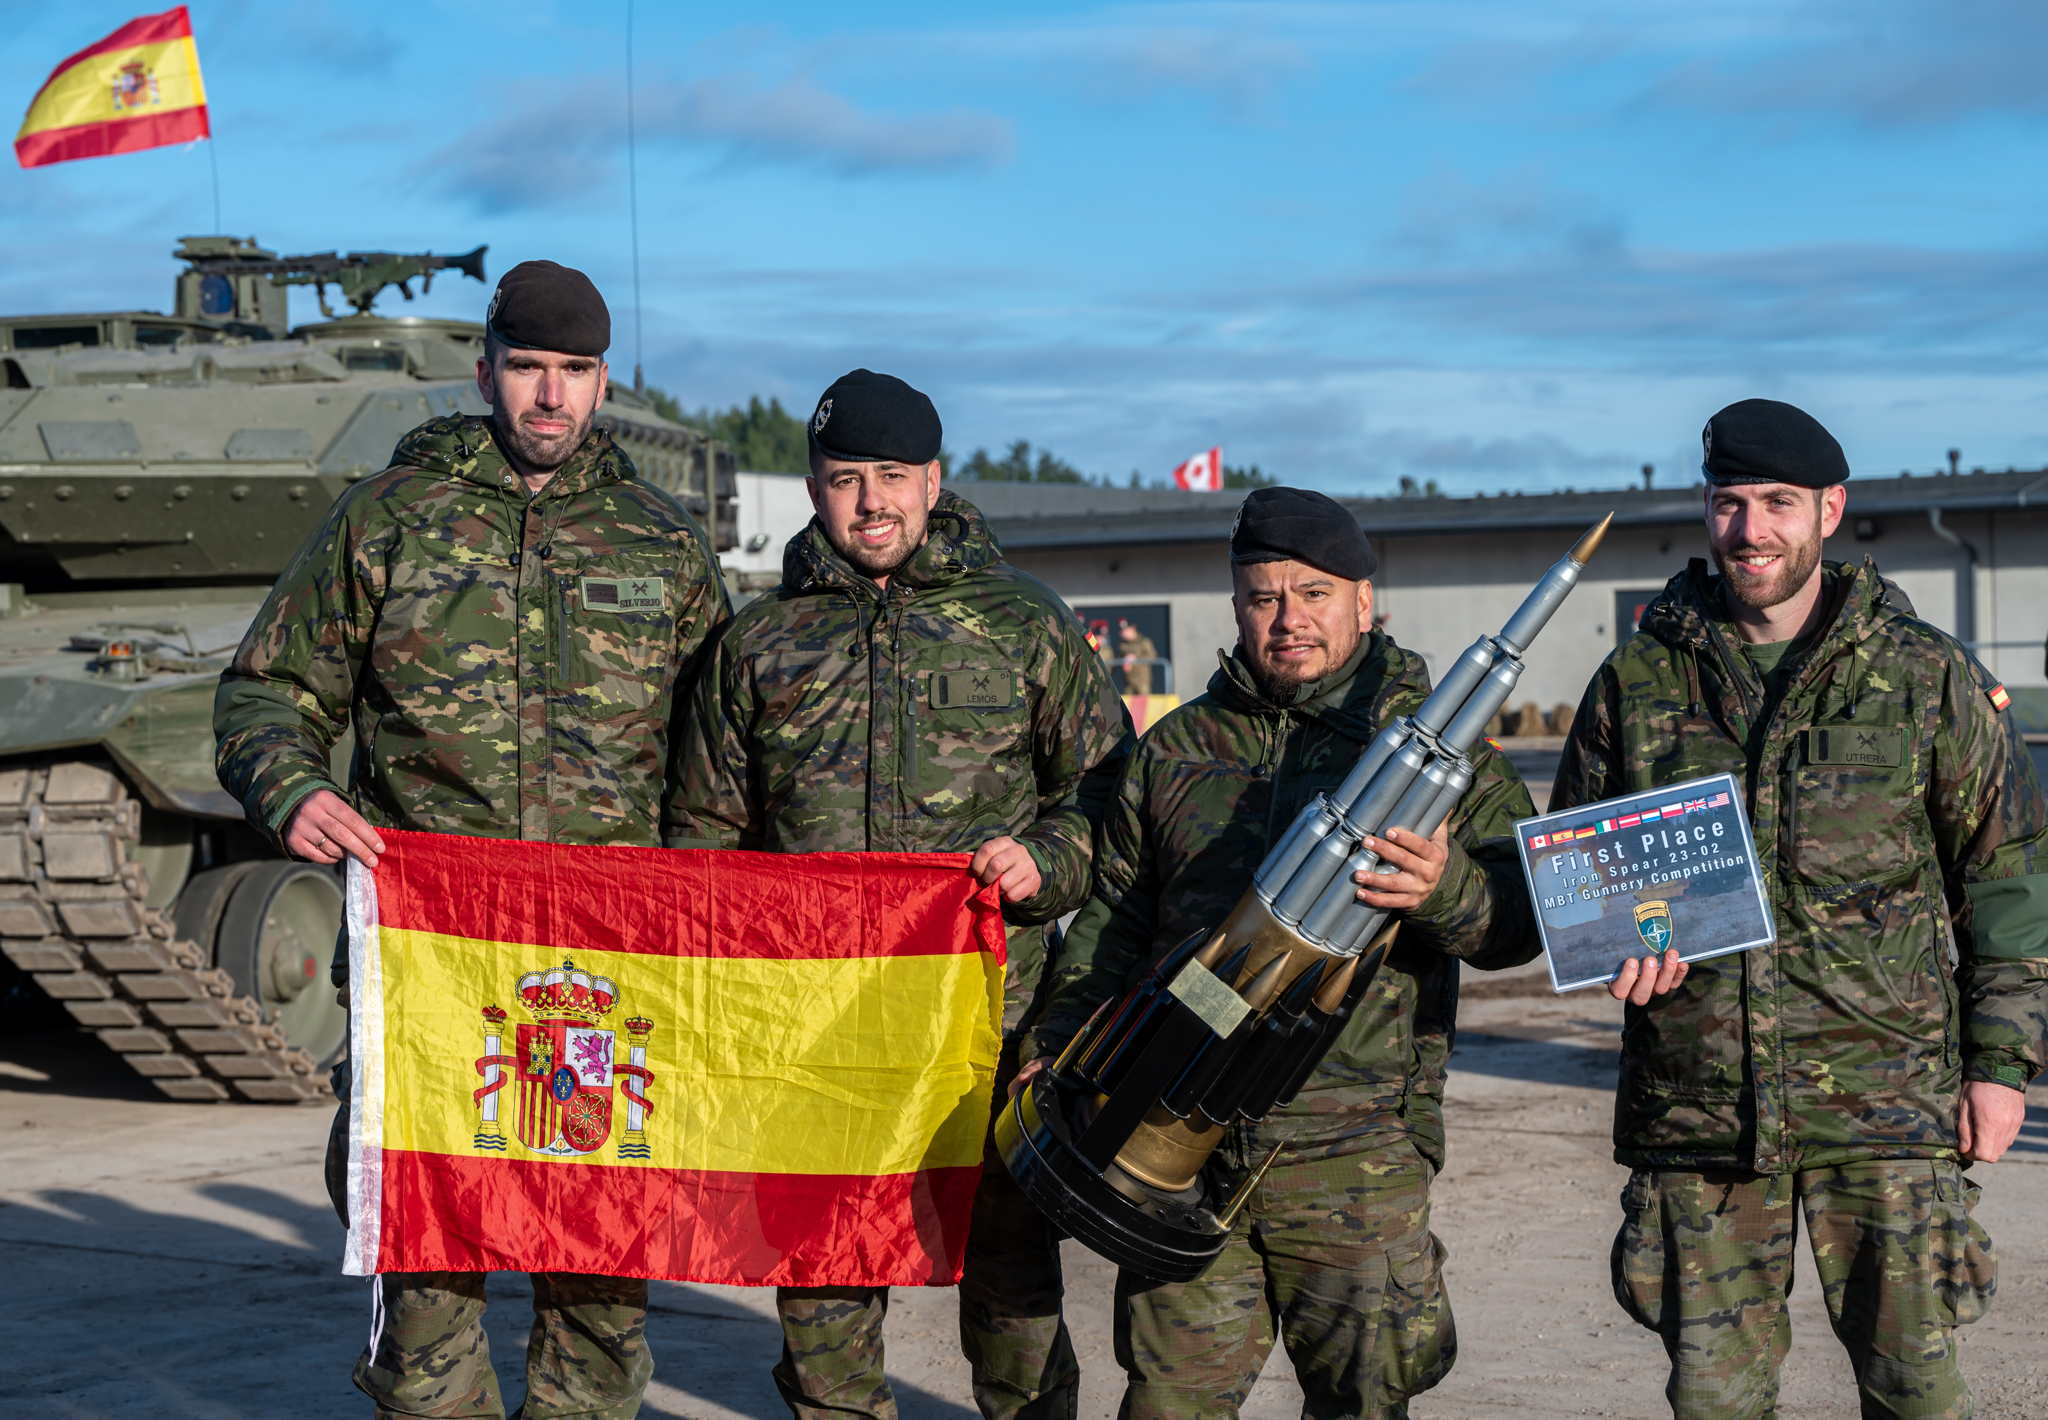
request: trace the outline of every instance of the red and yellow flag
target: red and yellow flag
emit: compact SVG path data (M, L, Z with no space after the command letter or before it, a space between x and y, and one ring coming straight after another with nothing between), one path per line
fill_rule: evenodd
M543 1270L760 1285L948 1285L958 1280L998 1055L1005 948L998 897L965 873L965 855L777 854L576 847L390 831L375 875L350 865L352 1054L347 1272Z
M208 137L210 133L205 94L187 9L183 5L162 13L138 18L59 64L33 100L14 144L22 168L129 152Z

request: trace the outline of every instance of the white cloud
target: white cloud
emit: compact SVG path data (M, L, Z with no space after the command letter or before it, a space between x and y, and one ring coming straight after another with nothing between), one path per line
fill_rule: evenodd
M650 130L697 142L723 145L734 160L794 163L848 175L895 171L938 171L999 166L1011 157L1014 147L1013 126L1004 118L966 110L900 115L865 111L799 73L769 85L744 75L723 75L652 93L645 102Z
M885 173L931 173L990 168L1008 161L1014 148L1012 126L1005 118L969 110L900 114L866 111L800 73L770 83L742 73L683 82L651 79L637 97L635 118L639 142L709 149L732 166L789 165L855 178ZM616 81L589 79L573 83L520 85L485 119L414 167L414 176L448 185L490 212L570 205L586 200L593 184L611 181L623 164L626 135L624 91Z

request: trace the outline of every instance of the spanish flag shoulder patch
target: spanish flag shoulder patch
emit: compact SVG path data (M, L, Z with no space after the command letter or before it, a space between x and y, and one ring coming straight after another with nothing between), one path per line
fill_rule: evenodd
M1989 699L1996 710L2003 712L2010 706L2011 699L2003 684L1997 684L1986 692Z

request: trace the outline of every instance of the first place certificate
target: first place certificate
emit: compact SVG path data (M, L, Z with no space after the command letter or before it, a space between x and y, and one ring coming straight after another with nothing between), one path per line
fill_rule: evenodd
M1514 828L1555 990L1561 992L1614 980L1625 961L1675 948L1689 962L1775 942L1775 927L1736 779L1725 773L1521 821Z

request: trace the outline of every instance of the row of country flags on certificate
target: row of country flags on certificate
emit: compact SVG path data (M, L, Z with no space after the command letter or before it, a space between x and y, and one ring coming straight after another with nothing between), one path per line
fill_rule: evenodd
M1635 827L1644 823L1667 821L1692 813L1725 807L1730 803L1730 795L1724 791L1709 798L1687 800L1614 818L1600 820L1591 826L1575 829L1566 828L1532 836L1527 841L1530 849L1539 849L1558 846L1598 835Z

